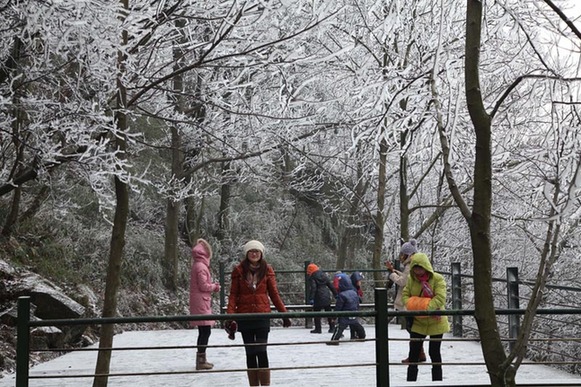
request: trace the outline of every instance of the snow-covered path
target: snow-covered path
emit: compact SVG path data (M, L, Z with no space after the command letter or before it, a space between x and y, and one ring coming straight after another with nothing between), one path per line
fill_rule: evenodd
M272 386L347 387L367 387L376 385L375 362L375 341L351 342L344 339L339 346L328 346L323 342L331 337L329 333L311 334L303 327L284 328L272 328L269 344L283 344L269 346L269 358L272 369ZM222 329L213 329L209 345L218 347L208 349L207 360L215 364L214 370L195 372L195 348L176 349L113 351L111 373L151 373L171 372L164 375L110 376L109 387L177 387L206 386L219 387L246 386L245 358L240 335L232 342ZM421 366L417 383L405 382L406 368L398 362L407 355L408 342L403 340L390 342L389 358L391 363L397 363L390 367L390 386L449 385L486 385L489 381L484 365L468 365L464 363L483 363L482 355L479 345L473 342L445 341L442 346L442 354L444 363L462 363L458 365L444 365L444 382L431 382L430 366ZM164 331L143 331L125 332L114 337L114 347L157 347L192 346L196 344L197 330L168 330ZM77 351L36 366L30 370L30 376L93 374L95 365L96 351ZM581 377L568 374L543 365L523 365L519 370L517 382L544 382L548 385L566 381L581 384ZM63 378L57 379L31 379L29 387L91 387L93 378ZM389 338L407 338L408 334L397 325L390 325ZM16 382L13 374L0 379L0 387L14 387ZM375 337L374 327L366 325L368 340Z

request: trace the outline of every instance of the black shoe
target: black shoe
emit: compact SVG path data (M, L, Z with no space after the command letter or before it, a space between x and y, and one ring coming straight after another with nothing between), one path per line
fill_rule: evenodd
M311 333L316 334L320 334L323 332L320 330L314 329L309 332Z

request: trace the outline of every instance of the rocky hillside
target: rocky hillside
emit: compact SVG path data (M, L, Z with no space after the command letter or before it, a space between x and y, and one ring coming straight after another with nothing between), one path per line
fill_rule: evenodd
M7 261L0 259L0 374L15 372L16 344L17 303L19 296L30 296L32 320L45 319L82 318L99 317L100 296L95 290L86 285L68 286L63 287L23 267L18 267ZM82 326L38 327L31 330L31 347L37 349L51 349L55 352L31 352L31 365L59 356L68 349L90 345L98 340L99 326ZM129 293L125 291L119 314L136 315L148 310L148 315L186 313L186 295L184 290L180 296L163 294L157 297ZM167 328L168 324L144 325L137 326L118 326L119 331L129 329L156 329Z

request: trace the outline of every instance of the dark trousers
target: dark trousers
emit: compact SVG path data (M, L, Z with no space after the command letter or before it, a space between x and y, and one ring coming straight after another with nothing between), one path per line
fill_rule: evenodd
M269 368L269 362L267 354L267 348L266 344L268 340L269 330L260 328L262 329L254 329L246 330L241 333L245 347L247 368Z
M210 335L211 335L211 326L207 325L203 325L205 326L198 326L198 331L199 331L198 335L197 344L197 351L201 353L205 353L206 352L206 348L208 344Z
M313 311L317 312L323 310L328 311L332 311L332 309L330 305L325 305L327 306L313 306ZM321 318L319 317L315 317L314 320L314 329L317 331L321 331ZM333 318L328 318L328 323L330 328L333 328L335 324Z
M426 335L422 335L414 332L410 332L410 338L415 340L410 340L410 349L409 358L410 364L408 367L407 381L417 381L418 365L413 363L419 363L419 358L424 339L426 338ZM442 363L441 348L443 334L430 336L429 345L429 355L432 363ZM442 380L442 368L441 364L432 365L432 380Z

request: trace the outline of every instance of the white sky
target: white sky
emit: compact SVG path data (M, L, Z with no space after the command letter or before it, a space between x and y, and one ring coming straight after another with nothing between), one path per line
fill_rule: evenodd
M376 386L375 366L343 367L333 367L333 365L366 364L375 362L375 341L349 342L344 338L339 346L328 346L322 341L330 339L331 333L311 334L304 327L278 328L272 327L269 343L306 343L302 345L285 345L268 347L270 366L274 369L271 374L271 386L348 387L363 387ZM214 370L196 373L158 376L110 377L109 387L190 387L197 386L228 387L248 385L245 369L245 357L241 337L237 333L235 341L230 341L223 330L217 328L212 330L209 345L222 346L208 349L207 354L208 361L214 363ZM195 349L163 349L113 352L111 373L195 371ZM443 385L489 383L484 365L444 365L444 382L432 382L430 366L421 366L417 383L405 382L406 367L400 364L401 359L407 357L408 341L391 341L390 346L390 363L398 363L391 367L390 386ZM161 331L134 331L115 335L113 347L187 346L196 345L197 330L165 330ZM95 365L96 352L73 352L34 367L30 371L30 375L61 374L93 374ZM519 370L516 382L532 381L549 385L562 381L577 382L581 385L581 377L568 374L543 365L524 365ZM473 342L445 341L442 346L443 361L447 363L483 363L480 346ZM73 379L32 379L29 387L91 387L92 378ZM408 334L397 325L390 325L389 338L408 338ZM14 375L8 375L0 380L0 387L12 387L16 384ZM279 367L310 367L324 365L330 368L275 370ZM366 324L365 328L369 339L374 339L374 327ZM345 337L350 337L347 330Z

